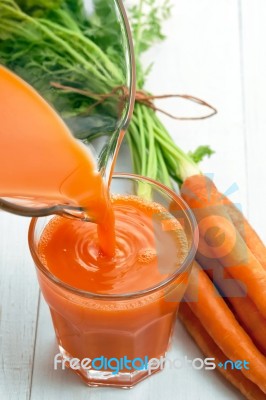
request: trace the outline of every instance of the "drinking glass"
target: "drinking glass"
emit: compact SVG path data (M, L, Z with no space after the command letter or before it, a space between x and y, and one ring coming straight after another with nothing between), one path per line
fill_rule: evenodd
M29 242L30 250L36 266L37 275L42 293L49 307L61 356L60 363L71 368L90 386L114 386L128 388L163 368L157 361L165 357L171 339L179 305L187 286L188 280L198 241L198 233L196 224L193 214L184 201L175 193L161 184L150 179L135 175L123 174L116 174L113 178L111 184L111 194L130 195L136 195L145 200L149 199L163 206L167 213L163 215L162 220L166 217L166 224L161 224L161 229L173 229L167 221L177 222L182 228L187 241L187 250L183 259L169 271L169 265L166 259L158 258L157 267L162 275L161 281L155 282L153 286L146 287L142 290L119 294L103 294L80 290L65 283L52 274L44 265L38 251L38 245L42 234L50 219L44 218L32 219L29 230ZM160 243L156 243L156 249L159 254Z

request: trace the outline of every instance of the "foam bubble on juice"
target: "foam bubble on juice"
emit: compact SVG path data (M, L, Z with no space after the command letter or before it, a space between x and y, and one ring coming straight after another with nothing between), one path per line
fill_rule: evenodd
M156 250L152 248L147 248L139 251L137 259L138 259L138 262L143 263L149 263L155 259L156 257Z

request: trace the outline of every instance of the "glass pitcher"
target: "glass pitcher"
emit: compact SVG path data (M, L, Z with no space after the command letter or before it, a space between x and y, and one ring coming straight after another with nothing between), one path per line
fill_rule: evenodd
M118 150L130 120L133 111L135 95L135 67L132 38L128 21L122 0L79 0L75 2L68 0L57 0L49 2L21 0L2 0L0 4L0 64L9 69L35 88L38 92L55 110L64 121L74 137L90 147L96 159L98 169L108 186ZM57 204L30 203L23 200L23 193L20 199L0 196L0 208L6 211L25 216L43 216L53 214L63 214L80 218L81 208ZM12 20L16 22L12 30ZM0 148L0 153L5 150Z

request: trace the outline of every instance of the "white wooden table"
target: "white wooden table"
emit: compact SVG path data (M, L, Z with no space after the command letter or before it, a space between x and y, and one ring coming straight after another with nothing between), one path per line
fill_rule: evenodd
M155 47L145 58L157 60L147 86L155 93L189 93L207 100L219 109L218 117L198 122L177 122L164 117L164 121L178 144L187 151L195 148L200 144L209 144L217 152L212 158L203 162L202 169L207 173L213 173L220 190L225 191L236 183L239 189L230 197L233 201L241 203L247 216L262 238L266 241L265 217L264 210L266 194L265 148L266 118L265 96L266 90L266 0L175 0L172 18L164 25L168 39L162 44ZM186 367L177 371L168 369L141 383L131 391L86 387L71 371L53 371L53 357L57 350L48 308L40 296L34 269L27 246L27 231L29 220L1 213L0 220L0 398L4 400L54 400L60 397L65 399L124 400L195 399L241 399L242 397L215 372L196 371ZM201 357L202 355L182 327L178 323L170 357ZM171 111L176 112L178 104L171 102L164 105ZM123 153L117 168L125 170L130 168L124 164ZM180 104L180 115L184 107Z

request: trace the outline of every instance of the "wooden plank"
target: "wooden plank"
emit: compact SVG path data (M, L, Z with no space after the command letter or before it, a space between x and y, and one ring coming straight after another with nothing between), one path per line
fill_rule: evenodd
M0 305L0 353L1 357L0 372L0 398L4 400L24 400L29 398L30 393L30 389L34 348L38 299L39 290L33 264L28 250L27 239L27 233L29 220L9 215L5 213L0 213L0 292L1 296Z
M241 0L242 7L241 20L243 71L244 104L247 160L248 186L248 210L249 218L251 222L266 243L266 233L264 212L266 191L266 174L265 161L266 157L265 153L266 143L266 116L265 105L266 83L266 50L265 46L266 30L265 20L266 18L266 3L262 0L255 0L251 2L248 0Z

